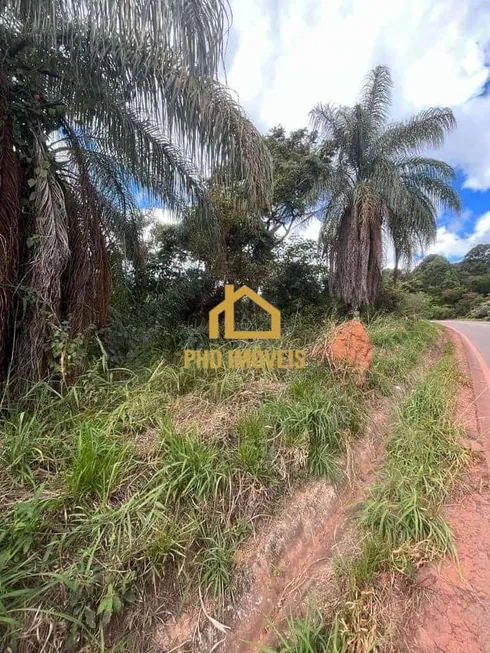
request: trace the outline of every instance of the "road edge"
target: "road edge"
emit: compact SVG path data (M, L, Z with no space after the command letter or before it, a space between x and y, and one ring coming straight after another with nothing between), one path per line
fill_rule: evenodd
M473 391L477 422L479 435L483 446L488 469L490 470L490 368L479 351L466 335L454 327L446 324L439 325L448 330L458 338L462 344L466 357L468 370Z

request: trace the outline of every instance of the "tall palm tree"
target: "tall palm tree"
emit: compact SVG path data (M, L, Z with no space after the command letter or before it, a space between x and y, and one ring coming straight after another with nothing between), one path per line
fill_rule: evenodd
M217 78L223 52L223 35L228 22L227 0L0 0L0 377L10 357L15 363L17 375L32 380L45 373L47 344L53 327L66 319L72 334L82 333L90 325L101 325L107 320L111 291L108 247L124 236L128 250L135 249L138 220L138 192L175 209L184 209L190 202L199 205L205 224L212 224L213 212L202 178L218 166L225 183L238 176L251 209L262 209L269 204L272 185L270 160L259 134Z
M317 105L312 112L313 126L325 141L330 141L334 149L333 170L324 187L326 202L321 237L330 256L332 291L356 311L363 305L375 301L380 289L384 240L392 240L398 264L401 259L410 259L414 252L433 241L436 234L436 218L438 209L460 210L459 197L451 185L454 175L452 168L443 162L423 156L421 152L428 147L441 147L446 132L456 125L451 109L444 108L430 108L403 122L388 123L392 92L392 80L388 68L379 65L369 74L358 103L354 107Z

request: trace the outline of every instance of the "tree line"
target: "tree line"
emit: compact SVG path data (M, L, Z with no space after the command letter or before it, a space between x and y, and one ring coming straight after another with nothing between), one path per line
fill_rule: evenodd
M370 72L354 107L319 104L311 111L311 127L288 134L279 126L263 137L217 78L230 18L225 0L138 0L113 6L103 0L2 0L0 14L0 374L23 387L57 370L60 357L84 347L93 332L101 333L108 347L146 329L181 334L178 324L197 325L226 282L245 283L263 291L286 311L301 310L305 305L332 306L351 314L376 305L382 294L383 253L387 242L395 248L395 275L435 238L438 210L460 211L460 201L452 185L455 173L448 164L421 154L431 147L439 147L456 122L449 108L431 108L403 121L389 121L393 86L389 69L380 65ZM141 237L146 225L141 198L178 214L179 227L154 226L151 239ZM315 216L322 221L319 250L287 240L291 231Z

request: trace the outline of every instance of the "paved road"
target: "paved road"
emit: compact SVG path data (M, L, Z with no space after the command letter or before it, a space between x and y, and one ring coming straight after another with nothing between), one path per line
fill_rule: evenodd
M475 395L475 403L480 432L482 436L488 465L490 469L490 323L466 321L442 321L446 326L459 332L462 336L464 345L466 349L470 375Z
M469 339L479 352L486 362L490 367L490 322L483 322L456 320L448 320L446 321L441 321L441 323L453 328L465 335Z

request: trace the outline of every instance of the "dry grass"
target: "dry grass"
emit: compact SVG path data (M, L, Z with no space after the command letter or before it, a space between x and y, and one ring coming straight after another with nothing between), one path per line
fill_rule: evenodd
M260 406L264 399L271 399L279 395L286 385L283 381L265 378L252 381L245 387L241 388L229 396L219 401L203 396L200 392L194 392L175 398L170 410L176 427L180 431L195 430L204 438L217 439L225 439L230 437L233 433L241 415L251 411Z

